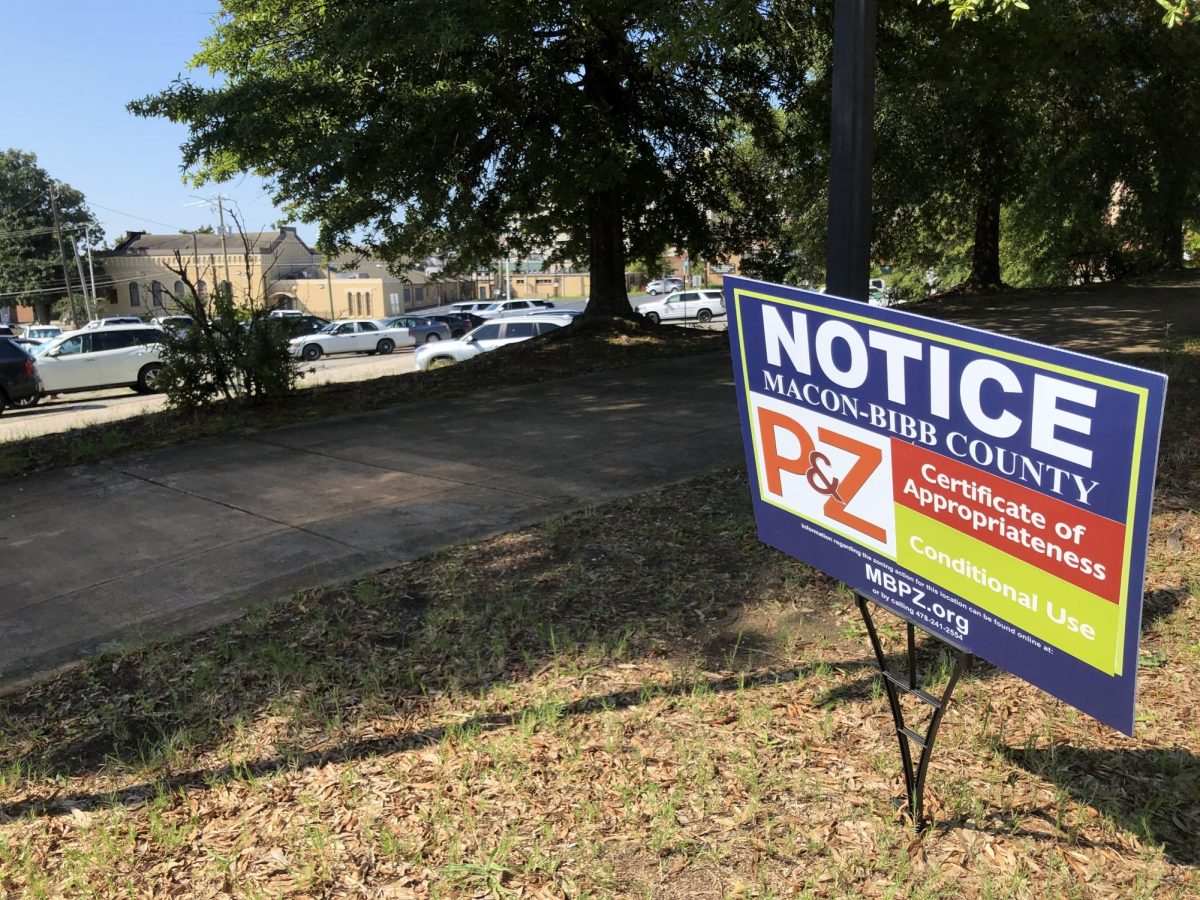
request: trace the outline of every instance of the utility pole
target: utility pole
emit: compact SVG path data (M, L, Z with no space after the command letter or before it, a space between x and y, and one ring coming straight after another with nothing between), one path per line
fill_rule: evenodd
M877 17L877 0L834 0L833 84L831 131L831 168L828 217L826 286L829 294L867 302L869 293L874 98Z
M198 240L196 232L192 231L193 245L193 259L195 270L195 281L197 285L202 280L200 272L200 268L198 252Z
M95 305L94 300L89 305L89 298L81 261L75 241L73 236L71 240L72 252L77 272L81 283L81 292L84 298L84 305L88 315L89 319L93 318Z
M332 288L331 276L332 266L331 261L327 260L326 265L326 279L331 321L336 319L333 293Z
M96 291L90 234L90 224L85 227L85 239L87 248L88 264L92 301L98 312L98 303Z
M225 283L229 286L230 296L229 298L232 302L232 287L226 241L226 233L223 206L224 199L221 195L217 195L216 199L218 204L221 241L224 261Z
M80 326L78 312L71 287L63 243L62 233L57 200L57 186L52 182L50 186L50 195L56 235L63 275L71 309L72 323L76 327Z

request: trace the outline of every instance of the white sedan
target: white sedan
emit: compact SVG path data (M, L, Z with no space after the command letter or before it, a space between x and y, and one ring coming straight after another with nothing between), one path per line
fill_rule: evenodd
M553 302L541 300L515 300L501 300L488 305L482 309L475 310L474 313L484 319L490 319L541 313L554 307Z
M674 319L695 319L701 322L707 322L717 316L726 315L722 290L707 290L677 291L661 299L641 304L636 310L653 324Z
M568 324L572 318L565 316L539 315L515 317L486 322L466 334L459 340L441 341L423 345L417 348L414 355L416 368L422 371L467 360L482 353L504 345L530 339Z
M398 347L410 347L416 343L408 328L391 328L383 326L377 321L365 319L331 321L318 332L294 338L288 343L291 353L308 361L314 361L323 355L345 353L388 354Z

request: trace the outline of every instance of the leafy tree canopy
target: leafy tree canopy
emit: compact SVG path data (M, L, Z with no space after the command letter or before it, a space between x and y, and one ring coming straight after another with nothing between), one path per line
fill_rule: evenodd
M45 318L54 300L65 294L50 195L52 180L48 173L38 165L34 154L14 149L0 151L0 304L15 302L39 307L39 318ZM59 211L65 238L68 242L84 238L83 226L92 226L91 237L97 243L104 235L87 206L82 192L60 182L57 186Z
M221 75L221 85L208 89L185 79L130 106L138 115L167 117L190 127L182 158L198 183L251 170L269 180L276 202L292 214L320 224L319 246L327 253L361 248L387 260L445 255L449 272L489 268L499 256L555 249L550 261L573 259L591 264L590 313L629 314L624 275L627 259L654 258L670 243L710 258L737 247L742 217L730 214L742 159L734 148L740 135L770 131L781 85L774 73L797 63L771 58L770 5L743 0L587 0L573 3L532 3L525 0L345 0L335 4L269 0L224 0L214 31L191 63Z
M954 19L975 19L990 13L1005 13L1015 10L1026 10L1030 8L1028 0L930 0L935 5L944 5L948 6ZM1194 21L1195 14L1200 10L1200 0L1153 0L1163 11L1162 21L1171 27ZM918 5L927 0L917 0Z

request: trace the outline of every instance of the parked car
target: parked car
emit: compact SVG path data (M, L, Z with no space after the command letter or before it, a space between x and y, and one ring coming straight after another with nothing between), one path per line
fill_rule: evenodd
M432 320L441 322L447 326L450 332L450 337L454 339L461 338L464 334L485 321L482 317L469 313L445 314L427 316Z
M463 361L501 346L530 339L569 324L569 318L552 315L531 315L486 322L468 333L461 339L422 345L414 353L416 368L422 371Z
M57 326L43 325L28 325L25 329L21 337L40 343L55 338L63 333L63 329Z
M314 334L302 335L288 341L291 352L307 361L313 361L324 355L344 353L389 354L396 348L412 346L415 342L407 328L385 328L378 321L367 319L333 321Z
M272 326L276 328L288 339L314 334L319 332L330 324L329 320L319 316L303 314L295 316L270 316L268 320Z
M460 314L469 313L474 314L490 305L494 301L473 301L471 302L460 302L452 304L448 306L446 312L450 314Z
M672 277L664 279L650 281L646 286L646 293L653 295L670 293L681 290L684 284L682 279Z
M0 337L13 336L17 336L18 332L14 327L6 324L0 324Z
M14 341L0 337L0 414L8 406L27 406L36 403L40 393L40 387L35 359Z
M116 316L114 317L106 317L90 321L83 327L87 329L91 329L115 325L143 325L145 324L141 318L133 316Z
M141 393L157 392L161 361L162 328L139 323L135 325L96 326L66 333L36 348L36 358L44 395L128 386Z
M554 308L554 304L550 301L538 300L502 300L493 303L478 312L478 315L485 319L499 318L513 316L522 316L532 313L538 313Z
M192 317L188 315L171 315L152 319L151 324L164 328L175 330L182 329L192 325L194 321Z
M450 339L452 335L449 326L442 322L436 321L431 317L413 316L407 315L381 320L381 324L386 327L397 328L407 328L412 336L416 344L420 344L445 339Z
M706 323L715 317L725 315L725 309L722 290L710 290L678 291L660 299L641 304L637 309L649 322L656 324L661 321L691 319Z

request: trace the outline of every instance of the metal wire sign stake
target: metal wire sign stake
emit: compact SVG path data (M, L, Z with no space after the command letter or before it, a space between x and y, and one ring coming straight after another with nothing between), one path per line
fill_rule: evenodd
M892 714L899 745L906 791L906 811L919 831L925 830L929 823L924 814L924 786L937 733L955 687L963 674L971 668L973 656L963 648L947 644L954 654L954 666L940 698L921 689L916 657L915 626L906 620L906 678L897 677L889 668L869 607L870 599L860 594L856 594L857 603L865 624L884 684ZM923 736L907 726L900 700L901 693L911 695L934 710L926 732ZM918 762L914 770L912 745L920 749Z

